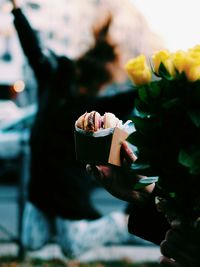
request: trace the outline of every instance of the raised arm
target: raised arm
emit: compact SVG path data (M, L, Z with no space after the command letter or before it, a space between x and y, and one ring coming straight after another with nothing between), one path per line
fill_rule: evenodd
M15 9L19 8L18 4L16 0L10 0L13 6L13 9Z
M32 28L25 16L21 10L16 0L10 0L13 5L13 9L12 12L14 16L14 24L17 31L20 42L21 45L24 53L27 58L29 63L33 70L38 80L48 78L52 70L52 67L50 62L43 52L38 39L35 32Z

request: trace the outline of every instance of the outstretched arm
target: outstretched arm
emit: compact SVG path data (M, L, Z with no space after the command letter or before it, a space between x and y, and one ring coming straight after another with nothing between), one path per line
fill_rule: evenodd
M20 8L18 3L17 0L10 0L13 5L13 9L12 12L14 16L14 22L18 35L23 51L29 62L29 63L33 70L38 80L48 78L52 70L51 65L48 59L44 54L39 41L34 30L32 28L27 19L24 15Z

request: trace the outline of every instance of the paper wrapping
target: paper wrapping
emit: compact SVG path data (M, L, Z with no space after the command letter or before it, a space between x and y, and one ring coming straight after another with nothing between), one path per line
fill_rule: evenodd
M127 123L119 127L112 128L100 130L94 133L90 133L76 127L75 128L74 137L75 135L75 141L76 159L83 162L87 163L96 164L103 164L101 165L110 164L118 166L122 165L121 164L120 157L120 151L122 142L126 140L129 135L135 130L133 123L129 121Z

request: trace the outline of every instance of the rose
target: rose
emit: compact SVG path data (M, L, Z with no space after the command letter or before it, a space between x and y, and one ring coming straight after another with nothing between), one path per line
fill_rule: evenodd
M160 71L161 63L163 64L165 69L168 73L170 76L174 77L175 75L175 70L173 60L172 54L169 53L168 50L160 50L152 56L153 66L154 72L159 76L161 75Z
M176 52L173 57L173 60L175 68L178 72L180 74L184 72L185 76L186 76L187 80L193 82L199 79L200 79L200 53L199 51L194 49L191 49L186 52L182 51L180 51Z
M198 63L195 59L195 62L193 59L193 64L190 66L185 70L184 71L188 80L189 81L193 82L199 79L200 79L200 60Z
M137 57L129 60L125 66L125 70L126 70L129 77L136 85L142 85L147 84L151 81L152 73L147 63L146 59L144 55L141 55Z
M194 47L185 51L180 50L174 53L169 53L168 50L161 50L155 53L152 57L152 70L148 67L147 61L144 55L140 55L136 57L129 60L125 66L125 69L130 79L137 85L144 85L150 83L152 76L152 71L158 76L162 78L173 79L177 79L184 74L186 79L191 82L194 82L200 79L200 44Z
M182 51L180 50L174 53L169 53L168 50L161 50L156 53L152 56L153 66L154 71L158 76L162 76L161 67L161 63L164 67L164 68L172 78L176 78L183 73L184 73L188 81L194 82L195 81L199 79L200 79L200 46L195 46L194 48L190 49L187 50L189 51Z
M187 52L181 50L177 51L177 52L173 54L173 58L174 66L178 73L180 74L184 72L185 72L185 69L186 71L188 64L189 66L189 58L187 56Z

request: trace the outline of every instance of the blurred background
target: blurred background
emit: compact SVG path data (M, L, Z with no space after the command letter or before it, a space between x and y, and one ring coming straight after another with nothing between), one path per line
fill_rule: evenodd
M43 0L20 0L20 4L40 38L42 44L46 50L50 49L61 55L66 55L74 59L83 53L93 41L91 33L93 22L101 19L101 15L105 11L109 11L114 14L114 22L111 29L111 34L116 42L120 44L122 52L122 65L130 58L142 53L149 56L156 50L161 49L164 45L161 37L149 27L148 22L146 18L134 2L129 0L117 0L113 1L103 0L86 0L83 5L82 0L61 0L55 1L51 0L47 1ZM12 5L8 0L0 0L0 182L5 183L14 183L18 181L16 175L18 168L16 161L21 151L21 142L25 135L28 139L28 131L34 118L35 113L37 108L35 102L36 93L35 91L36 85L33 73L26 61L19 43L18 38L13 25L13 17L11 13ZM109 90L109 93L119 90L117 86L113 86L113 90ZM126 81L125 75L121 80Z
M59 54L75 58L84 52L93 41L90 30L94 21L100 19L104 10L110 11L114 16L114 23L111 29L111 33L114 38L120 44L122 52L122 65L130 58L142 53L149 57L157 50L165 48L171 50L186 49L200 43L200 35L198 28L200 21L198 1L192 0L188 1L172 0L165 1L153 0L83 0L21 0L20 4L36 31L45 49L51 49ZM26 61L21 49L13 24L13 17L11 13L12 6L8 0L0 0L0 219L0 223L8 228L9 232L15 235L19 227L18 219L20 215L20 209L16 206L22 202L24 185L26 178L26 169L28 164L26 143L29 137L29 130L32 124L37 108L36 104L35 81L33 74ZM108 197L110 203L110 209L121 207L118 201ZM122 73L124 83L128 82L126 75ZM113 93L117 93L119 87L113 87ZM107 206L105 202L100 202L99 207Z

